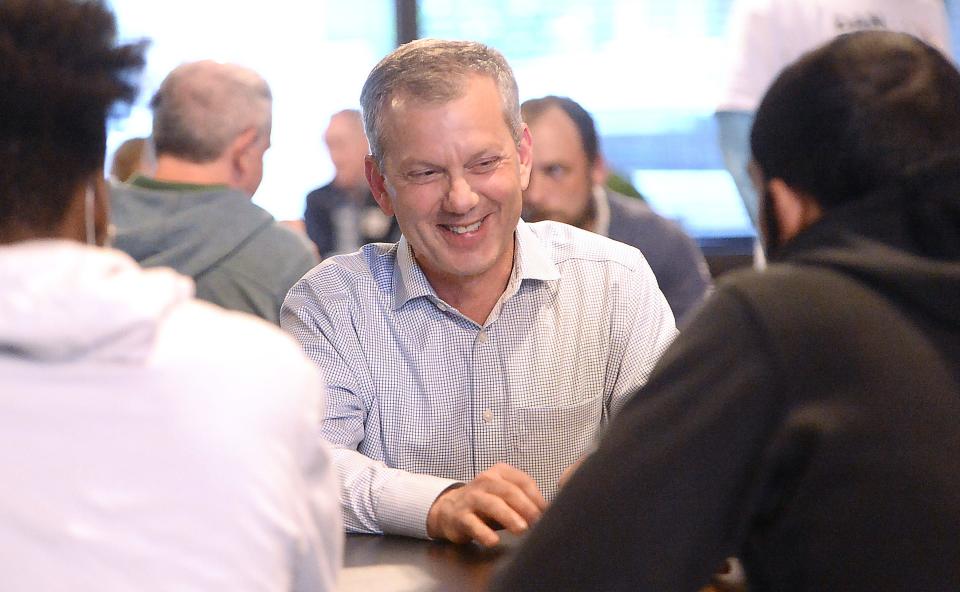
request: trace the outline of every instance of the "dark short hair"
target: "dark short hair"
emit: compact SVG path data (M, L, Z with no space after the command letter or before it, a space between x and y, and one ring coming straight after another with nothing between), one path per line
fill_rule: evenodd
M800 58L778 76L759 105L751 135L752 154L765 178L778 178L815 199L825 209L858 199L891 184L903 182L943 160L960 157L960 72L937 50L910 35L880 31L869 31L846 34Z
M544 97L525 101L521 106L522 119L529 125L551 107L556 107L560 109L570 117L576 128L589 164L593 166L599 155L599 141L594 121L591 115L578 103L567 97L549 95Z
M71 194L85 179L103 166L106 136L105 124L111 108L118 101L130 102L135 98L136 85L130 78L142 69L144 42L117 46L115 18L101 1L44 0L3 0L0 4L0 169L0 237L13 226L36 230L51 230L64 219Z

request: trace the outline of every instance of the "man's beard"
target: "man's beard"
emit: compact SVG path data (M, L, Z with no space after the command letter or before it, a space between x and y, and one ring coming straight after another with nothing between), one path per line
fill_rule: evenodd
M544 210L536 209L526 207L522 209L522 214L521 216L524 221L529 223L538 222L551 219Z
M579 212L577 216L569 217L558 211L534 208L523 208L522 218L526 222L538 222L548 220L559 221L583 229L590 230L596 216L596 204L591 192L588 196L586 207Z

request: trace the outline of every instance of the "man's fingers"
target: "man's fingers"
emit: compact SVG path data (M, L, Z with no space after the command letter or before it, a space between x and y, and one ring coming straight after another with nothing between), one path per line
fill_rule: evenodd
M548 504L536 484L532 479L530 483L522 488L529 499L533 501L540 513L546 510Z
M538 510L537 517L546 509L547 503L539 489L535 480L528 474L508 464L501 463L491 467L490 472L500 476L501 478L519 488L524 494L527 499L531 501Z
M493 521L515 534L521 534L529 528L529 522L513 507L503 498L493 494L479 495L475 507L475 513L486 521Z
M485 493L494 496L505 503L514 513L518 514L527 524L535 522L541 515L543 510L538 500L542 498L534 482L532 496L528 488L523 487L494 473L495 474L480 474L474 482L477 486L474 491L478 494ZM511 524L498 520L507 529L515 532L515 527Z
M567 467L562 473L558 481L558 486L562 488L569 480L576 471L581 465L586 457L584 456L572 464Z
M489 527L475 513L463 513L460 518L453 531L446 538L456 543L467 543L473 540L486 547L492 547L497 545L500 540L499 536Z
M502 527L515 534L522 534L539 518L546 507L546 503L535 481L524 472L505 464L499 464L481 473L472 481L459 487L446 490L433 503L427 516L427 531L430 536L441 536L455 542L462 543L472 539L485 546L494 546L500 542L493 528Z

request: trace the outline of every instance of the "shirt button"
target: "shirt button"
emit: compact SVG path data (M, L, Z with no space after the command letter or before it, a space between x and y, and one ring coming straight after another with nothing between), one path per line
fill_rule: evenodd
M483 331L480 331L478 335L478 339L480 343L485 343L488 339L487 333Z
M492 411L488 409L482 412L482 418L485 423L490 423L493 419L494 416Z

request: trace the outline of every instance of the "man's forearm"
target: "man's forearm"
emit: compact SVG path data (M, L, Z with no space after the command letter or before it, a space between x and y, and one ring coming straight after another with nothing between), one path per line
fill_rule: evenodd
M334 463L342 485L341 502L345 526L348 532L378 533L395 534L428 539L426 523L427 515L435 499L457 481L390 468L382 462L371 459L354 450L336 448L333 452Z

